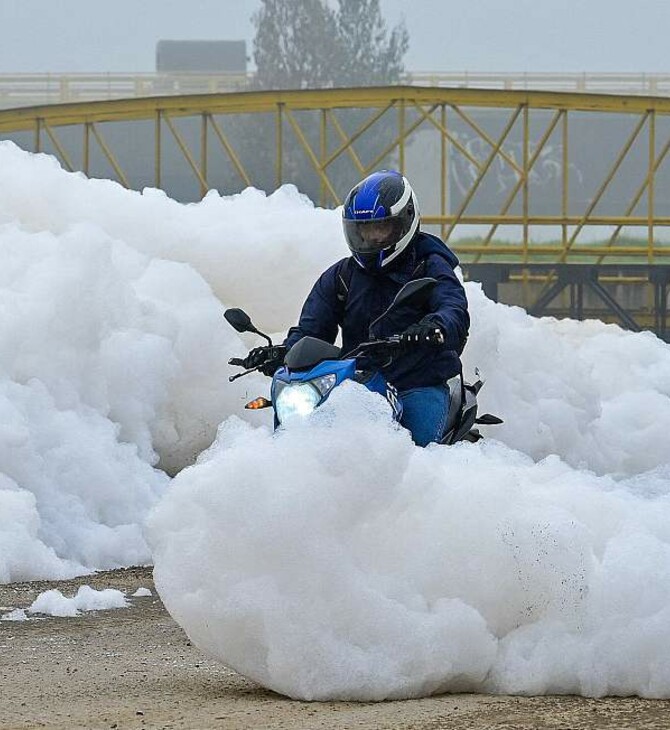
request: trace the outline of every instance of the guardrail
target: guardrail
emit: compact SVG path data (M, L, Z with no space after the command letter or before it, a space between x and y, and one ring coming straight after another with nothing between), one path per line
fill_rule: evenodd
M0 74L0 108L9 108L50 104L56 104L154 96L222 93L246 89L252 77L250 74L230 73L205 74L107 73L88 73L84 74Z
M171 74L145 73L98 73L38 74L30 73L0 74L0 108L155 96L220 93L247 90L254 77L253 72L246 73L193 73ZM540 90L564 92L639 95L670 95L670 74L600 73L529 73L416 71L404 73L400 84L454 88L517 90Z
M520 90L538 90L562 92L628 95L670 95L670 73L593 73L589 72L577 73L527 73L473 72L463 71L461 72L411 72L406 75L406 81L413 84L443 87Z

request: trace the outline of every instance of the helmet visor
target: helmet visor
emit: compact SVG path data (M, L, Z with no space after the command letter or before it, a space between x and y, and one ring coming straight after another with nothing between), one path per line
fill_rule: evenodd
M344 219L345 234L350 248L354 253L365 254L376 253L389 247L400 241L407 232L406 227L407 221L402 217L393 217L363 220L356 220Z

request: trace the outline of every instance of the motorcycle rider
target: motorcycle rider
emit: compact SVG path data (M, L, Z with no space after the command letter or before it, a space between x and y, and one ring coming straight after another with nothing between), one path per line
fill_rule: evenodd
M269 348L261 347L251 351L246 361L247 367L259 367L270 376L282 363L285 352L305 335L334 343L339 327L342 331L342 352L348 352L363 342L400 333L407 346L399 356L381 370L387 381L395 386L403 405L402 425L411 432L414 442L421 447L440 440L444 434L449 408L449 390L445 381L461 372L460 354L466 342L469 326L468 305L464 289L454 271L459 259L438 237L419 230L420 218L415 194L406 178L398 172L382 170L369 175L352 189L345 200L342 213L344 233L351 255L328 268L319 278L304 303L298 325L290 329L283 348L276 348L269 360ZM396 294L409 280L431 276L438 281L429 298L421 307L405 305L376 324L376 319L388 308ZM434 337L439 330L444 342L435 346Z

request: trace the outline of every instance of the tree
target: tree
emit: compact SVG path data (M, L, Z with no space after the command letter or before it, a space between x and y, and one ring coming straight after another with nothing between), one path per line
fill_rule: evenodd
M404 24L397 25L388 36L378 0L339 0L339 11L337 15L338 37L342 56L341 79L351 86L386 85L398 82L404 70L403 58L409 47L409 36Z
M319 0L261 0L261 8L251 17L257 31L253 43L257 71L253 85L256 89L298 89L352 86L389 85L399 82L403 71L403 59L410 41L403 23L388 31L380 10L379 0ZM231 121L229 130L235 146L254 184L269 189L275 182L275 119L255 117ZM304 150L287 124L283 145L282 170L283 180L293 182L314 200L318 200L322 189L322 181ZM375 123L374 133L362 136L355 144L357 153L365 164L376 158L396 135L395 119L383 118ZM328 167L328 176L342 198L360 173L353 169L349 160L344 156ZM313 150L319 150L319 112L299 112L304 133ZM361 125L370 114L369 110L342 110L337 113L337 122L350 134ZM230 187L240 184L233 175ZM338 137L333 144L339 145L341 141Z
M264 89L315 88L331 86L332 69L339 61L339 55L336 14L321 0L263 0L261 9L252 17L257 31L254 40L254 58L257 68L255 86Z
M323 0L262 0L262 5L252 19L257 31L254 40L254 58L257 68L256 87L266 89L382 85L397 83L404 69L402 60L409 46L408 32L403 24L396 26L389 34L380 9L379 0L337 0L337 10L333 9Z

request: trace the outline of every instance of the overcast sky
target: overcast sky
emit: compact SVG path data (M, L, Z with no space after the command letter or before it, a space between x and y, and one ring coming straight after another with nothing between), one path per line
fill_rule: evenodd
M405 18L411 44L405 63L409 70L534 71L576 72L583 71L670 72L670 0L459 0L380 0L390 26ZM261 3L257 0L0 0L0 73L23 72L149 72L155 69L155 44L160 39L247 39L250 56L253 27L249 18Z

